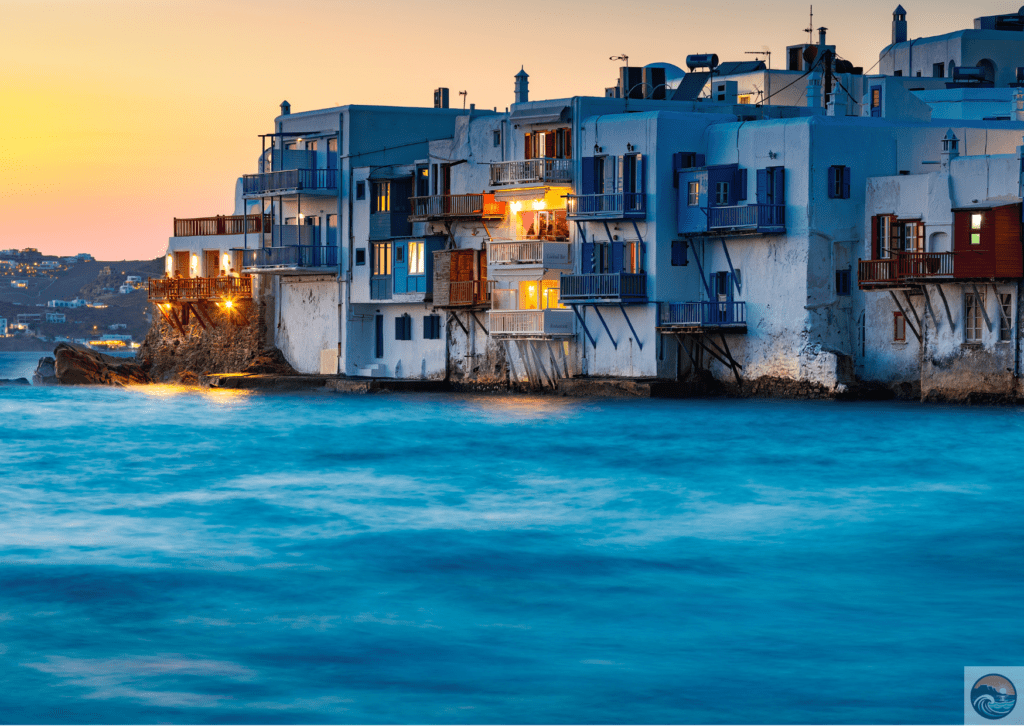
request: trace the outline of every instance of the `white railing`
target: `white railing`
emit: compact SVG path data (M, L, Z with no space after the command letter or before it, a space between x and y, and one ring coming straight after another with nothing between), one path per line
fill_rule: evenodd
M529 183L551 183L568 184L572 182L572 159L551 159L545 158L514 161L498 162L490 164L490 181L492 186Z
M573 334L573 314L571 310L547 309L548 310L508 311L489 311L490 335L541 335L564 336Z
M488 261L492 264L515 264L534 263L538 264L543 262L543 243L538 241L527 241L523 242L488 243Z

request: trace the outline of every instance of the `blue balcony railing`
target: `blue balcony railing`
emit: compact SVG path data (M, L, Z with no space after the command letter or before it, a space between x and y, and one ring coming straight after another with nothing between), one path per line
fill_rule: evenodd
M270 247L243 250L243 268L267 268L271 267L304 268L334 267L338 266L338 248L334 247L290 245L292 246Z
M610 274L563 274L560 279L560 301L564 303L581 302L641 303L647 301L647 277L645 273L614 273Z
M785 231L785 205L765 204L750 204L737 206L711 207L708 211L708 230L722 230L726 229L760 231L766 232Z
M746 307L743 301L698 301L696 302L666 303L661 305L659 312L659 326L703 328L746 327Z
M567 217L571 219L586 219L590 218L605 219L637 219L646 217L646 193L613 193L609 194L567 195Z
M261 174L247 175L243 176L243 190L246 195L295 192L302 191L327 191L338 190L338 173L336 169L292 169Z
M387 275L373 275L370 279L370 300L383 300L392 299L393 295L393 276L389 274Z

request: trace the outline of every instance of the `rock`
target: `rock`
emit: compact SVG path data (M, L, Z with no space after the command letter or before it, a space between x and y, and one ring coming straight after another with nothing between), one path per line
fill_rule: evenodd
M27 378L23 378L11 379L0 379L0 386L12 386L31 385Z
M287 361L281 351L276 348L272 348L261 351L241 372L259 374L290 375L297 375L297 373Z
M150 376L132 359L117 358L88 349L61 342L55 349L55 375L61 385L127 385L152 383Z
M37 365L37 368L33 375L33 385L56 385L60 382L57 379L55 369L55 358L47 356L40 359Z

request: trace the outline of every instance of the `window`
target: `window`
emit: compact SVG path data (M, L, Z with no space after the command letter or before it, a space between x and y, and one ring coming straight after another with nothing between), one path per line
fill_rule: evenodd
M338 149L338 140L335 136L334 138L328 138L328 152L332 152L336 153Z
M560 292L560 282L556 280L546 280L541 282L541 305L542 309L566 309L566 306L562 305L559 300Z
M413 275L420 275L425 274L424 242L408 242L408 258L409 270L408 274Z
M715 197L716 206L727 206L729 202L729 196L730 186L729 182L716 182Z
M391 186L390 182L373 182L373 189L372 212L379 213L390 212L391 206Z
M493 130L493 147L497 147L501 145L501 130Z
M395 339L405 341L412 340L412 333L411 316L407 314L404 314L395 318Z
M1002 293L997 296L999 304L1000 317L999 342L1011 342L1013 338L1012 308L1012 295L1008 293Z
M893 342L906 342L906 328L904 315L900 312L894 312L893 329Z
M982 309L985 304L985 297L984 293L965 293L964 300L965 338L965 342L970 343L980 343L982 339Z
M621 191L628 194L635 194L644 192L644 186L643 173L644 169L643 158L641 154L629 154L623 156L621 161L622 165L621 174L623 182L623 188Z
M722 271L713 273L712 280L713 289L715 294L720 297L728 296L730 289L730 276L728 272Z
M428 315L423 317L423 338L427 340L433 340L440 339L440 315Z
M688 206L699 206L699 190L700 186L699 181L691 181L688 185Z
M569 231L566 209L558 210L525 211L516 215L517 238L552 241L568 241Z
M543 158L571 158L571 131L568 127L550 130L528 133L524 134L524 159Z
M401 263L405 262L405 247L400 244L395 247L395 263Z
M360 181L356 183L356 200L365 200L365 191L366 185L364 181Z
M895 70L893 74L896 77L901 77L904 75L903 74L902 70Z
M687 243L683 240L673 240L671 248L671 266L685 266L688 264L687 253Z
M875 230L874 230L876 242L875 259L889 259L892 255L892 217L885 215L875 216Z
M838 165L829 167L828 186L828 197L833 198L846 199L850 198L850 168L845 166Z
M377 276L383 276L390 275L392 271L392 242L390 242L372 244L373 257L372 262L371 274Z
M983 221L983 213L976 213L971 215L971 230L970 243L973 245L981 245L981 232Z
M358 266L364 266L366 263L366 252L365 248L355 249L355 264Z
M429 181L429 171L428 166L424 165L417 168L415 187L415 195L420 197L429 196L430 192Z
M606 193L606 157L602 156L594 157L594 194L602 194Z
M306 141L305 147L307 151L316 151L318 148L318 142L315 140Z
M835 277L835 291L837 296L849 296L851 293L851 269L845 269L843 270L836 270Z
M881 117L881 86L871 86L870 105L871 117Z
M933 64L933 77L938 78L943 78L945 74L945 70L944 63L940 63Z

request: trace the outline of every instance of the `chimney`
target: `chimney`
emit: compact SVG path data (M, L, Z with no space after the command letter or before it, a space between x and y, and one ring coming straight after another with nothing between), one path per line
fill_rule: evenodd
M449 89L442 87L434 90L434 108L449 108Z
M819 30L819 43L818 41L819 46L826 46L826 35L827 27L819 27L818 32Z
M286 100L280 104L281 114L279 115L290 115L290 110L291 108L289 102Z
M892 32L892 44L907 42L907 31L906 10L900 5L893 11Z
M528 82L528 75L522 66L520 72L515 75L515 103L525 103L529 101Z
M817 70L810 74L806 91L807 99L807 107L812 108L817 108L822 106L822 80L821 75Z
M948 171L950 161L959 156L959 140L950 128L942 140L942 152L940 158L940 164L942 169Z

